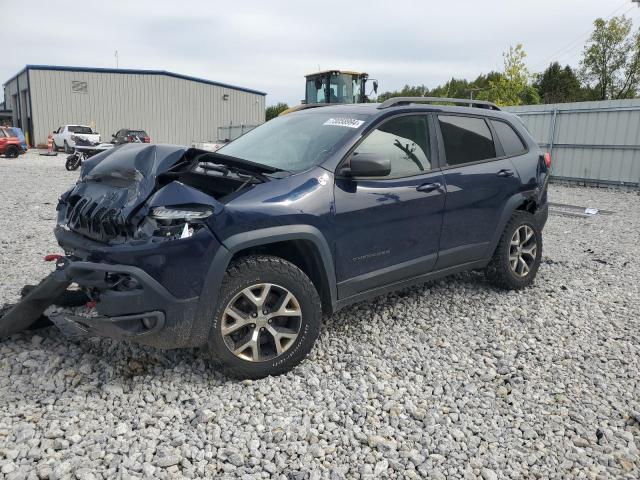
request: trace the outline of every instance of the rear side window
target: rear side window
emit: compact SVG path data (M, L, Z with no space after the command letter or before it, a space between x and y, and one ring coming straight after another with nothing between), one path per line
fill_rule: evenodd
M489 128L484 119L471 117L459 116L440 115L438 118L443 138L447 164L451 166L474 162L489 159L496 157L496 151L493 139Z
M353 155L361 153L376 153L389 159L391 164L391 171L387 178L397 178L416 175L431 170L430 153L430 146L427 119L425 115L396 117L386 122L369 134L357 148Z
M518 135L511 126L504 122L491 120L492 124L506 156L514 156L523 153L526 149L526 147Z
M82 126L70 126L72 125L68 126L68 131L73 133L82 134L91 134L93 133L91 128L90 127Z

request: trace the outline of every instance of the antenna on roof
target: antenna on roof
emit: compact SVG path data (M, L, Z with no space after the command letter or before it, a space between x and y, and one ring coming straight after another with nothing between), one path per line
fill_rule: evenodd
M115 55L116 68L119 68L119 66L118 51L116 48L115 52L114 57Z

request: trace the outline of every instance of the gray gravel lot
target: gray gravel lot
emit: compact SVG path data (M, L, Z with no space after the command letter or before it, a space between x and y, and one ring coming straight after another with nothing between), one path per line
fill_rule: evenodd
M637 192L551 186L551 201L604 208L616 213L585 219L551 216L546 228L543 261L535 286L521 292L502 292L487 284L480 273L468 273L357 305L327 319L319 341L309 358L291 373L281 377L239 382L227 380L202 360L196 350L164 352L100 338L72 344L54 328L19 334L0 343L0 478L190 478L201 477L311 479L330 478L639 478L640 470L640 197ZM57 196L75 181L77 173L64 170L64 155L52 158L29 155L18 160L0 159L0 304L15 300L22 285L39 281L51 268L40 257L58 250L52 234Z

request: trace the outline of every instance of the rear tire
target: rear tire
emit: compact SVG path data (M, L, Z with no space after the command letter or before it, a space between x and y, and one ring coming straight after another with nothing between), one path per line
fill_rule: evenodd
M305 358L312 348L319 334L322 315L322 309L319 295L310 279L296 266L282 258L262 255L240 258L230 265L223 280L206 348L209 357L220 366L227 376L244 379L256 379L288 372Z
M52 151L54 152L58 152L58 147L55 142L55 141L52 140Z
M524 288L532 284L536 276L541 261L542 251L542 232L534 216L528 212L516 211L512 216L504 231L492 258L486 269L486 275L489 281L497 286L505 289L516 290Z
M19 155L19 151L17 147L13 146L8 146L5 152L6 159L7 158L17 158Z

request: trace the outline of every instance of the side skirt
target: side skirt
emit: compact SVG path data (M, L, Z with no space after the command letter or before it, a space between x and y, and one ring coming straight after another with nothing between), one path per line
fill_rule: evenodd
M392 283L356 294L337 301L334 312L347 306L401 289L431 281L454 274L469 270L485 268L491 259L486 259L467 263L423 274Z

